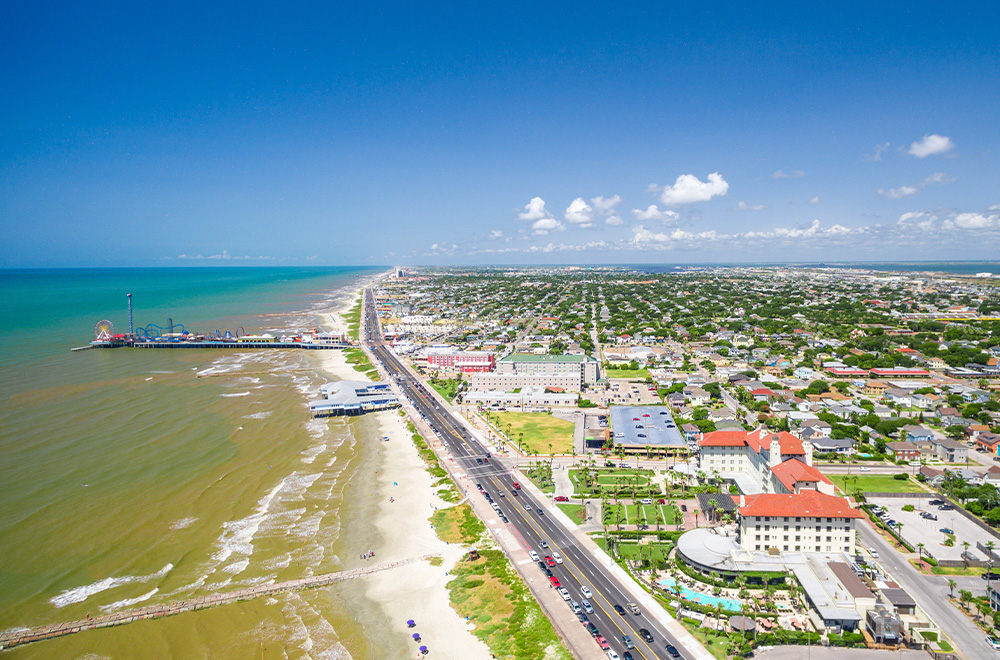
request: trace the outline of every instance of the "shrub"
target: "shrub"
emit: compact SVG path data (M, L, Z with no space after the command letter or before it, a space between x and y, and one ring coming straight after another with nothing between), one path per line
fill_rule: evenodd
M892 477L896 480L900 481L904 481L908 480L909 476L908 474L904 473L897 473Z
M907 512L911 512L915 510L915 509L914 505L910 504L909 504L902 506L902 510Z

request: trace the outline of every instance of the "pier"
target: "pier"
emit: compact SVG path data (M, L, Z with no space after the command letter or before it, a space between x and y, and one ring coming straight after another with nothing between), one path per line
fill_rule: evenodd
M278 594L320 587L391 569L438 555L428 554L339 572L307 577L194 598L157 605L152 605L64 623L56 623L28 629L10 631L0 634L0 650L93 629L122 625L142 620L154 619Z

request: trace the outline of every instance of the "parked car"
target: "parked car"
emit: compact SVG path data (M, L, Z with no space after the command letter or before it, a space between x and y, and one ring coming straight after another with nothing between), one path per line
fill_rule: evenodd
M621 660L620 656L613 650L609 648L605 652L609 660Z
M557 588L561 587L561 583L557 577L553 576L552 576L550 577L549 578L550 582L554 588Z
M610 646L606 639L602 635L598 634L594 638L597 643L599 644L600 648L605 650L610 648Z
M941 528L939 531L944 534L952 535L955 534L954 530L950 528Z
M1000 644L997 640L992 637L986 637L986 641L992 648L996 650L1000 650Z
M587 631L595 637L599 635L599 631L595 625L591 622L586 624Z
M1000 573L992 572L984 572L981 576L983 580L1000 580Z
M539 556L534 550L530 550L529 552L529 556L532 560L533 561L537 562L541 561Z
M571 596L567 589L563 588L558 588L558 592L563 599L567 602L571 600Z
M568 496L564 496L560 495L561 496L556 496L555 495L554 500L558 502L565 502L569 500Z
M575 614L582 614L582 610L580 606L576 601L571 599L569 602L570 607Z
M873 547L868 549L871 555L874 559L879 559L879 554L877 550Z
M939 505L944 504L944 501L940 499L932 499L934 500L930 500L929 505L935 506Z
M586 599L581 600L581 605L585 611L589 614L594 612L592 604Z

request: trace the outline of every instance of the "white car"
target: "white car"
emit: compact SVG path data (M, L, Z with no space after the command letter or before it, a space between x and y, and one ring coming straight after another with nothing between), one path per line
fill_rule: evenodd
M608 649L607 651L606 649L606 654L609 659L610 660L620 660L620 656L613 650L612 649Z
M560 554L556 552L552 552L551 557L555 560L557 564L561 564L563 563L563 559Z
M870 470L870 468L866 466L861 466L863 467L859 467L859 472L869 472Z
M530 552L529 550L529 557L535 562L541 561L539 556L535 551L531 550Z
M584 597L588 599L592 598L592 593L590 589L586 586L582 586L580 590Z
M987 636L986 641L992 648L996 650L1000 650L1000 643L995 638Z
M650 498L646 498L641 500L641 504L646 505L651 505L654 501Z
M879 559L879 554L877 550L873 547L868 549L871 555L874 559Z
M572 599L571 598L570 594L566 588L562 587L558 589L559 593L565 601L569 601Z

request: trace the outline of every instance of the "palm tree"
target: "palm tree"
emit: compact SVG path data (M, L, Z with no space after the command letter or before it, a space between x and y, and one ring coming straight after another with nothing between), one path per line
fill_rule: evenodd
M957 583L954 579L950 578L947 581L950 592L949 597L953 599L954 597L954 589L957 585Z
M719 507L718 501L714 497L708 501L709 509L710 519L714 522L715 514Z
M968 550L971 545L969 541L963 541L962 543L964 550L962 556L964 564L964 568L967 569L968 567Z
M960 590L960 601L962 604L964 609L968 612L968 603L973 600L973 596L971 591L963 589L964 590Z
M903 537L901 532L903 527L903 523L897 523L896 532L899 537L900 545L904 545Z
M921 542L917 544L918 556L918 560L922 561L922 553L925 547L924 543Z
M677 598L678 606L676 610L675 615L678 620L681 618L681 608L682 610L681 597L682 589L679 583L675 579L673 584L671 585L670 589L674 594Z

